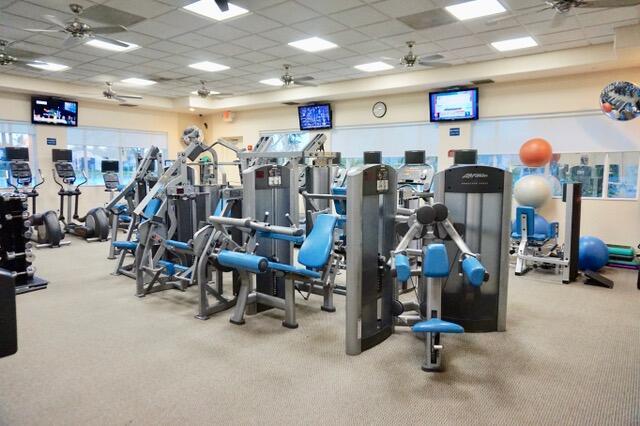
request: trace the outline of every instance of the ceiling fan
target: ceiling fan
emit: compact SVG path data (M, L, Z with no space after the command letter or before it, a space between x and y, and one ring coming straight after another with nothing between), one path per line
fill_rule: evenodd
M219 8L222 12L225 12L229 10L228 0L215 0L215 2Z
M451 65L444 62L436 62L444 58L444 56L437 54L426 56L420 56L416 55L413 51L416 43L415 41L407 41L406 44L409 49L408 53L401 57L398 63L406 68L412 68L416 65L419 65L429 67L446 67ZM380 58L383 59L396 61L398 58L384 57Z
M128 104L128 99L135 99L140 100L144 98L142 96L134 95L122 95L117 93L113 88L111 82L105 82L106 86L106 90L103 90L102 94L106 99L119 101L120 105L127 106L131 106L131 104Z
M634 6L640 4L640 0L554 0L548 0L544 2L544 7L539 9L537 5L536 10L522 13L503 16L486 21L486 25L494 25L501 21L522 16L540 13L550 10L556 11L551 22L551 27L557 27L561 25L568 16L568 12L575 8L617 8Z
M29 64L37 64L42 62L20 56L26 56L27 52L16 52L12 54L7 51L7 47L8 47L13 43L6 40L0 40L0 66L8 66L12 65L21 66L25 66Z
M65 22L53 15L43 15L42 17L49 22L59 27L55 29L26 29L24 31L45 33L50 32L58 32L67 34L68 36L63 43L63 47L69 47L89 39L94 39L125 48L129 46L117 40L103 36L103 34L110 34L128 31L126 27L120 25L97 27L93 27L80 19L80 16L84 10L83 6L73 3L68 6L74 15L74 17L71 21Z
M309 82L315 79L311 76L295 77L291 74L291 65L287 64L283 65L284 74L280 78L285 88L294 85L307 86L314 87L318 85Z
M231 96L234 94L228 93L221 93L210 90L206 85L206 81L202 80L200 81L201 85L196 92L198 96L204 99L210 96L215 97L220 97Z

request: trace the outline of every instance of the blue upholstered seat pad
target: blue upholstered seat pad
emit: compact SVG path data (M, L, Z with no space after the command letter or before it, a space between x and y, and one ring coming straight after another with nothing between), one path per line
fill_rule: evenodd
M404 282L408 281L411 275L411 268L409 260L406 255L399 254L395 256L395 260L396 276L399 281Z
M328 260L330 254L333 248L333 233L338 217L334 215L326 214L319 214L315 221L311 233L307 236L298 253L298 261L303 265L309 268L313 268L317 269L325 266Z
M143 212L143 216L148 219L152 217L156 214L160 207L162 203L160 199L153 198L149 203L148 203Z
M164 240L165 244L182 250L191 250L192 248L190 244L181 241L173 240Z
M112 246L121 249L130 250L134 250L138 247L138 242L136 241L112 241Z
M447 277L449 274L449 261L446 246L441 243L433 243L423 248L423 267L422 272L425 277L434 277L432 278Z
M422 332L437 333L464 333L464 328L457 324L449 322L437 318L433 318L428 320L422 321L417 323L412 326L412 331L418 333Z
M185 272L189 270L190 268L183 265L178 264L163 260L161 260L157 263L165 269L168 275L175 275L177 270L177 272Z

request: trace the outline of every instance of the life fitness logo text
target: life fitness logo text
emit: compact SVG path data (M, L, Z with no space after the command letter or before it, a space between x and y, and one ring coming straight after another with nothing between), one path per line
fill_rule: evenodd
M463 180L462 185L487 185L488 183L486 179L490 176L485 173L474 173L470 172L463 175L461 179Z

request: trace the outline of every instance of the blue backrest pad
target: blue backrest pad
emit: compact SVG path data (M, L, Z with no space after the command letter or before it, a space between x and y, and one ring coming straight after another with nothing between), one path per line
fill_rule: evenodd
M309 268L320 268L325 265L333 247L333 233L337 220L337 216L326 214L319 214L315 221L311 232L306 238L299 251L298 258L299 262Z

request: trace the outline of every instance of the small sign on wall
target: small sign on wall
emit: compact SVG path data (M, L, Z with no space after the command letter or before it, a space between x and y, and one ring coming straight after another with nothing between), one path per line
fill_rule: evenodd
M47 145L53 145L53 146L57 145L57 139L55 138L46 138L46 141Z
M454 127L449 129L449 136L460 136L460 128L456 127Z

